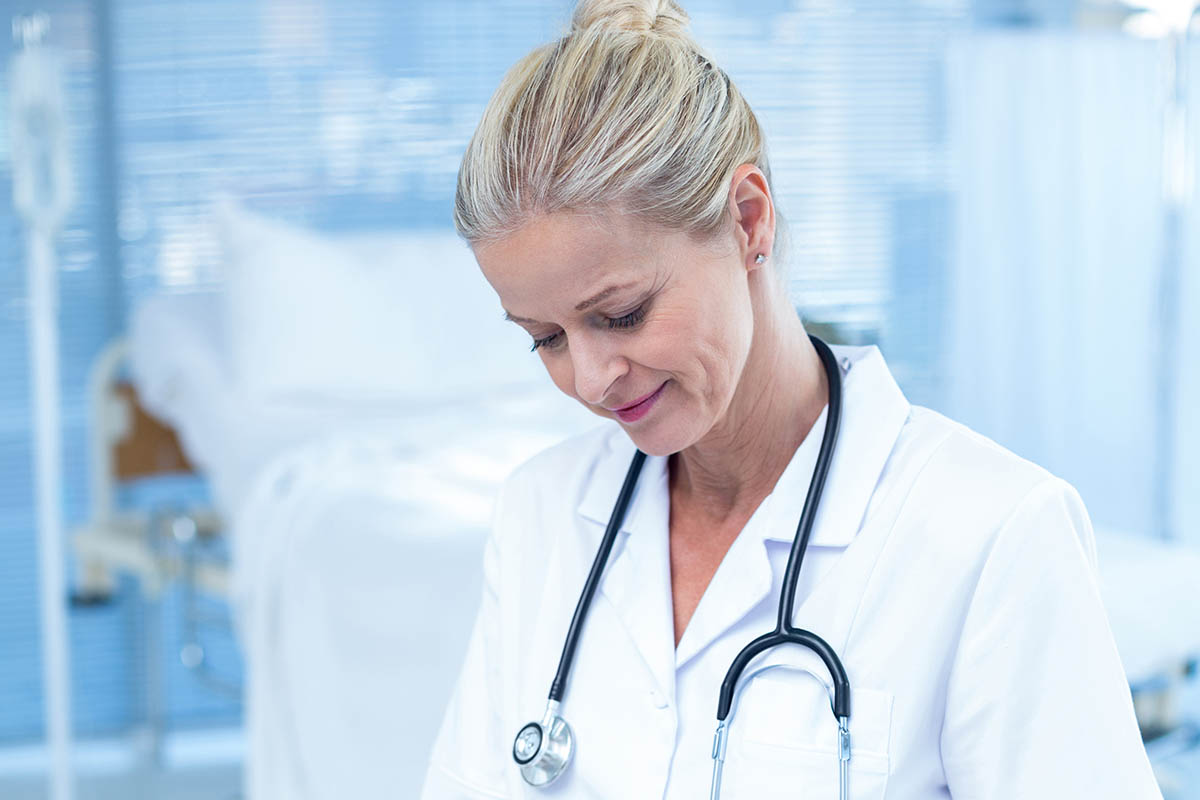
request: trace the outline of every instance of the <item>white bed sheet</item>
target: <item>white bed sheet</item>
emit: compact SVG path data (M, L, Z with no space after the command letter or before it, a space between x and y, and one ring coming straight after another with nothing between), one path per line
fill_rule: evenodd
M132 321L130 371L146 408L175 427L190 458L209 478L217 506L231 523L233 553L233 607L247 666L246 721L249 746L246 781L249 800L415 796L432 738L457 670L478 599L481 549L497 487L518 463L564 437L604 422L561 394L548 380L475 396L371 406L340 401L302 405L256 400L235 382L223 336L221 295L211 293L150 296L136 310Z
M235 519L235 609L248 667L247 737L249 744L246 785L248 800L416 797L450 690L457 675L479 597L483 541L490 522L493 497L503 476L518 462L549 443L531 431L494 430L459 446L444 448L432 459L384 436L341 435L300 445L279 455L258 475Z
M231 518L256 476L272 458L297 445L340 436L379 437L395 448L408 448L412 454L423 453L459 468L482 473L490 481L513 460L496 454L529 451L529 444L548 443L600 421L554 388L548 379L487 390L487 395L381 403L326 402L290 403L257 399L235 382L223 332L221 294L206 293L150 295L134 311L130 335L130 373L145 407L177 429L188 457L208 476L217 508Z

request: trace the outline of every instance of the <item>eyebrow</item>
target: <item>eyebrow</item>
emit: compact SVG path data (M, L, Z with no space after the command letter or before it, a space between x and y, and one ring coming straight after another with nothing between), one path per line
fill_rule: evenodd
M601 302L613 294L636 285L636 281L620 285L611 285L590 298L581 302L575 306L575 311L583 311ZM516 316L505 310L505 319L509 321L520 323L539 324L537 320Z

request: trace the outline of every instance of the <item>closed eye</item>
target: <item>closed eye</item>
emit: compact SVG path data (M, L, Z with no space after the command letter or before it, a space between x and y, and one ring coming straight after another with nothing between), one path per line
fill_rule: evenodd
M560 336L562 332L560 332L538 339L534 339L531 349L531 352L543 347L552 346L556 339Z
M628 329L638 325L645 319L646 307L642 305L630 312L619 317L607 319L607 326L611 329ZM544 347L555 347L564 333L560 331L542 338L535 338L531 347L531 352Z
M644 320L645 314L645 305L635 308L632 312L617 318L610 318L608 321L609 328L627 328L635 326Z

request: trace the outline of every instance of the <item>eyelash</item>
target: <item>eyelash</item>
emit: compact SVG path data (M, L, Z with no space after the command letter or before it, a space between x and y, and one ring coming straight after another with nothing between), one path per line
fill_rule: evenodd
M643 305L620 317L608 319L608 328L613 329L622 329L634 327L642 322L645 316L645 306ZM559 332L533 341L531 352L543 347L551 346L563 332Z

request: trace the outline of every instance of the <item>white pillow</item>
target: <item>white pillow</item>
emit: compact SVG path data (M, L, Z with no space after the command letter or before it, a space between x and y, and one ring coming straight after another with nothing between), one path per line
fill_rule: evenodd
M451 231L324 236L254 214L226 199L217 205L218 226L225 251L226 282L225 311L231 362L238 382L254 397L276 401L303 402L332 400L370 403L375 401L461 399L465 393L482 393L550 383L538 358L529 352L529 335L504 320L499 300L482 275L469 248Z

